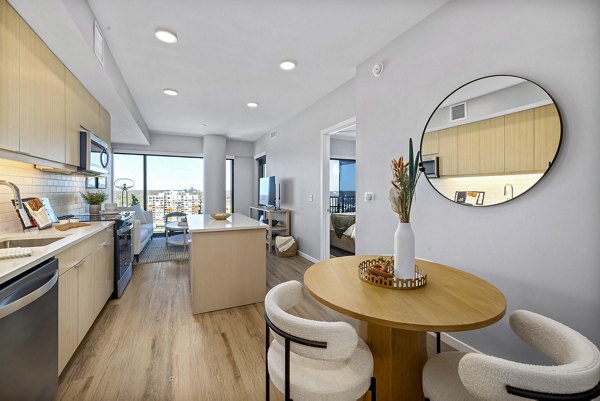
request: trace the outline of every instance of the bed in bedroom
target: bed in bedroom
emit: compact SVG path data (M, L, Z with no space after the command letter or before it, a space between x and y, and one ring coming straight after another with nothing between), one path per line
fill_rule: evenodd
M355 253L355 212L350 213L331 213L330 236L330 245L337 248L353 253Z

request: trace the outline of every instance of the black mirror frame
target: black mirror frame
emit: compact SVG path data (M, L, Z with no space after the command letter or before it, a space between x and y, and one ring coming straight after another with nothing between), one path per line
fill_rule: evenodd
M534 84L546 93L556 108L558 114L560 126L560 136L557 148L552 160L542 176L538 181L522 193L510 199L503 202L487 205L478 206L466 204L460 204L448 198L440 192L425 174L425 177L432 188L443 198L457 205L477 208L503 205L515 199L519 198L528 192L538 184L543 179L548 175L548 173L554 165L558 156L561 147L563 142L563 118L559 107L553 96L543 87L536 82L520 76L508 74L494 74L475 79L468 82L455 89L438 104L430 115L424 127L421 137L419 151L420 149L420 163L423 163L423 154L422 149L425 132L433 116L444 102L455 93L464 87L478 81L485 79L497 77L512 77L525 80Z

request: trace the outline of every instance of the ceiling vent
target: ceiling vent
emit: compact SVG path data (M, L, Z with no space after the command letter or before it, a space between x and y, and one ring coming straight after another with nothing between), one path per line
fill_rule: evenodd
M276 130L272 130L269 134L271 140L272 140L276 138L277 132Z
M452 106L451 105L449 109L450 111L450 122L453 122L466 119L467 117L466 102L464 102Z

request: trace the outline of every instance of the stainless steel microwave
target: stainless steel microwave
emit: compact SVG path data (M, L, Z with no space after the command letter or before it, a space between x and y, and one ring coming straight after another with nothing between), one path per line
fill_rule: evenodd
M107 175L108 173L109 160L110 156L107 143L92 133L87 131L80 131L80 165L77 172L80 174L92 176Z
M429 178L439 178L439 157L435 156L433 157L424 157L422 160L424 170L424 174Z

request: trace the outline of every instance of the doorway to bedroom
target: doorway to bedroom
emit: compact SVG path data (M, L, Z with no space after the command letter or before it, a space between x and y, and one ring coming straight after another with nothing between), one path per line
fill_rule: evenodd
M322 201L321 259L354 255L355 250L356 194L356 120L353 118L322 131L323 135Z

